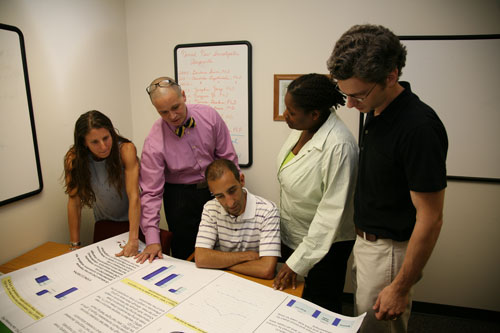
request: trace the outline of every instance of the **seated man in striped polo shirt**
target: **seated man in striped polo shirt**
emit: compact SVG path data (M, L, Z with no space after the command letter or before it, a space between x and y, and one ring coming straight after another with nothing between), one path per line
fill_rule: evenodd
M270 201L252 194L244 186L244 176L231 161L223 159L213 161L207 168L205 174L209 189L215 198L207 202L204 207L195 246L195 260L197 267L226 269L258 278L270 279L274 277L278 257L281 257L280 238L280 223L279 212L275 204Z

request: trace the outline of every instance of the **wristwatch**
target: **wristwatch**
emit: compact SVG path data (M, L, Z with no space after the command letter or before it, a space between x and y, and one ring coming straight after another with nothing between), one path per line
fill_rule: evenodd
M78 249L78 248L81 244L81 242L80 241L76 242L71 242L70 240L69 244L70 246L70 250L72 251Z

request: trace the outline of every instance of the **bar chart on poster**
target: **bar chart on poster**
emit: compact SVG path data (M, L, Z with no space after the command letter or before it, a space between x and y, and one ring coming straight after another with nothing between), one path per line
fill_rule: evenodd
M188 103L203 104L211 106L222 116L230 131L233 144L237 153L240 166L249 167L252 163L252 90L251 79L251 44L245 40L235 42L227 42L184 44L177 45L174 50L176 80L185 92Z

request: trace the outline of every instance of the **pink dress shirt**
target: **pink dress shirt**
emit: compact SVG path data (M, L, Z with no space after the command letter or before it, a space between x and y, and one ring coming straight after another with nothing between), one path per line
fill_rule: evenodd
M160 243L159 232L160 211L165 183L182 184L194 184L204 180L204 171L211 162L217 159L223 158L233 161L238 167L238 158L233 146L228 128L218 113L209 106L197 104L187 104L187 118L193 116L197 125L193 128L187 128L181 139L174 133L175 129L160 118L154 124L144 143L142 152L139 183L141 188L141 227L146 239L146 244Z

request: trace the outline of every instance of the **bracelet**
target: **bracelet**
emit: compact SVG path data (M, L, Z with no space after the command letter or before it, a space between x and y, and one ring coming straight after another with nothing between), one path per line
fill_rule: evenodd
M81 242L80 241L76 242L72 242L70 241L69 243L70 247L75 248L73 247L77 247L81 245Z

